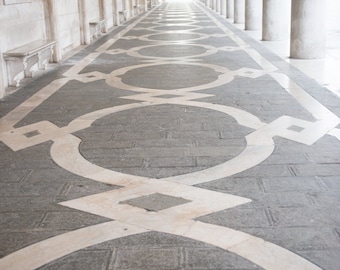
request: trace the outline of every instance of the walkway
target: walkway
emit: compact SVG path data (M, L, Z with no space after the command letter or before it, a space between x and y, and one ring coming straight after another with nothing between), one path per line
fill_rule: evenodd
M338 270L340 254L340 103L338 97L323 89L312 80L198 2L170 1L118 28L74 56L54 71L34 81L1 102L0 141L0 269L82 269L133 269L137 270L186 269L218 270L227 269L317 269Z

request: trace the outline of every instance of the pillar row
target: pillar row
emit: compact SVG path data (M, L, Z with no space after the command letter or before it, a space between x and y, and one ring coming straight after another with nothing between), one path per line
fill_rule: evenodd
M291 19L291 30L290 53L290 57L295 58L306 59L323 58L325 54L325 0L292 0Z
M262 0L246 0L245 3L245 30L260 30L262 26Z

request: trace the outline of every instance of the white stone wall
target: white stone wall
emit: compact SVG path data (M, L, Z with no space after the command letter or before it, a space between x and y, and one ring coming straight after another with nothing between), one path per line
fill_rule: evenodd
M5 89L8 87L6 62L3 60L2 53L37 40L50 39L57 40L57 46L54 60L59 61L63 59L67 53L83 44L88 44L85 38L88 33L88 23L92 21L106 20L106 24L105 31L113 27L116 23L117 12L125 9L129 10L129 17L133 16L132 10L132 4L138 1L122 0L29 0L25 3L17 3L20 2L25 2L25 0L20 1L14 0L12 5L5 5L3 0L0 0L0 99L5 95ZM87 19L84 26L82 19ZM85 25L87 29L84 30Z
M59 33L59 43L61 55L64 55L81 44L80 37L80 26L79 17L78 0L58 0L57 3L58 4L57 8L59 16L59 27L58 25Z
M88 8L88 17L89 21L99 21L101 19L100 10L100 1L98 0L88 0L87 6Z
M23 45L29 42L45 38L46 37L45 20L44 11L43 0L36 0L29 3L18 4L10 5L3 5L2 9L0 13L0 34L1 38L0 41L0 45L3 50L7 50L13 48Z
M27 43L47 38L46 31L44 9L43 0L33 0L29 3L25 3L8 5L4 5L2 0L0 6L0 57L0 99L4 96L6 88L8 84L7 77L6 64L2 57L2 53L14 48L21 46Z

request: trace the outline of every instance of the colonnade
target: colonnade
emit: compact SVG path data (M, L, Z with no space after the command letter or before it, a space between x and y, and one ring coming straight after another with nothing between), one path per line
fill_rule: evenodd
M262 30L262 40L268 41L283 40L290 34L290 58L309 59L323 58L325 54L325 1L323 0L200 0L201 2L217 12L224 17L231 19L236 23L240 23L245 24L245 30Z

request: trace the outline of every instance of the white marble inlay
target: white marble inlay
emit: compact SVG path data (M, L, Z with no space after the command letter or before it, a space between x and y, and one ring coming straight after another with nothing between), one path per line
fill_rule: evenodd
M86 247L121 237L151 231L157 231L181 236L205 242L235 253L257 264L265 269L280 269L313 270L319 268L301 257L283 248L248 234L228 228L196 221L195 218L250 202L249 199L194 187L193 185L227 177L254 167L271 155L275 147L273 137L278 136L307 145L311 145L328 133L340 140L340 132L336 127L340 122L338 117L285 75L279 73L271 63L226 27L208 12L201 8L202 12L223 31L223 34L200 34L196 31L202 28L194 24L200 21L193 18L171 23L172 17L178 14L178 10L163 12L172 16L167 20L159 18L153 21L154 26L145 28L142 22L150 13L145 14L80 61L75 63L65 74L66 78L56 80L38 92L0 120L0 139L15 152L49 140L53 141L50 154L53 159L59 166L72 173L96 181L121 186L119 189L64 202L61 205L116 220L66 233L29 246L0 259L0 269L34 269L63 256ZM162 104L185 105L219 111L234 118L238 124L254 130L246 136L247 144L243 152L229 161L201 171L157 180L113 171L103 168L88 161L79 152L80 139L71 134L89 127L93 122L103 117L117 112ZM314 116L315 121L308 121L283 115L270 123L263 122L257 116L236 108L193 100L211 96L197 92L227 84L237 76L256 78L267 74L280 84L289 94ZM120 97L125 99L136 100L136 103L112 107L88 113L73 120L66 127L58 128L47 120L18 128L13 128L16 124L72 79L85 83L104 79L109 86L139 93L134 95ZM206 84L172 90L142 88L125 84L119 76L137 68L156 67L163 64L172 64L198 66L211 69L219 74L216 80ZM262 68L258 69L244 68L233 71L221 66L204 63L196 57L203 57L221 51L231 52L242 50ZM150 213L144 209L121 203L122 201L156 193L183 198L191 202ZM97 71L79 74L84 69L104 53L115 55L125 53L130 56L142 59L143 63L117 69L108 74ZM140 55L140 50L170 44L182 44L203 47L206 51L201 54L177 58ZM235 47L229 46L216 47L194 43L199 40L226 36L230 38L239 46ZM130 40L151 41L153 45L136 47L129 49L108 49L120 39ZM159 34L194 34L180 40L169 40L155 39ZM139 37L126 34L132 29L139 30L150 29L153 33ZM157 29L163 26L190 26L189 30L164 31ZM165 95L174 96L170 98Z

